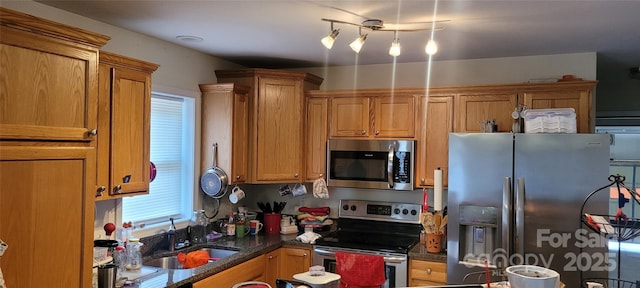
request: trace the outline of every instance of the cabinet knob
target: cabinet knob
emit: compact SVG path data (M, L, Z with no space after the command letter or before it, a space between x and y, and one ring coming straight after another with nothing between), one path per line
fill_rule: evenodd
M306 257L307 255L307 253L305 253L304 252L303 257Z
M235 180L239 180L240 178L240 176L238 174L235 178L237 179Z
M324 176L321 172L319 175L319 177L323 177Z
M375 133L375 135L379 135L379 130L377 130L373 133Z
M366 135L366 130L361 130L361 135Z
M299 176L298 172L297 174L296 172L294 175L295 178L298 178Z
M106 187L105 186L101 186L97 189L96 193L96 197L99 197L103 195L104 191L106 191Z
M120 185L118 185L114 187L113 190L113 194L120 194L120 192L122 188L122 186Z
M96 136L97 134L97 129L92 129L87 132L89 136Z
M269 259L273 259L273 256L268 256Z
M420 181L423 186L425 183L425 178L421 178L421 179Z
M430 269L429 267L426 272L427 272L428 275L431 275L432 271L431 267Z

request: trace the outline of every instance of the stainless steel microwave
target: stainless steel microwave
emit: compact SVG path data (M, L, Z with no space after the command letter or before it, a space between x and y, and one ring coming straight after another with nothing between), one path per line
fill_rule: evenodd
M411 140L329 140L327 147L327 186L398 190L413 190L414 166L415 155L414 150L415 142Z

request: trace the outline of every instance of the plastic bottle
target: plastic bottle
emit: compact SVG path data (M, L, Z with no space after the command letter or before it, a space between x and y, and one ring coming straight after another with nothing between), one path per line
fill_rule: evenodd
M233 212L230 212L229 216L229 220L227 224L227 235L235 235L235 221Z

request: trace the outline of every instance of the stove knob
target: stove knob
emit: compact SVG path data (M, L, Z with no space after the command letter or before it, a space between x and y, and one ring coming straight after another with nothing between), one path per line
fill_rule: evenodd
M403 209L402 213L405 215L407 215L409 213L408 209L404 208L406 209Z
M416 214L417 216L417 211L414 209L411 210L411 215L415 216Z
M346 204L342 206L343 211L344 210L348 210L349 209L349 205L346 205Z
M395 208L394 210L394 214L400 214L400 209L399 208Z
M351 205L350 210L352 211L356 211L356 207L357 208L355 205Z

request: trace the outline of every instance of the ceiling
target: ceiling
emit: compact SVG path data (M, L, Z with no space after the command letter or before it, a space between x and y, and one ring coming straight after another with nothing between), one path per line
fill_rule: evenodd
M334 23L334 28L341 28L332 50L326 50L319 40L330 32L330 23L320 19L328 18L355 23L368 19L382 19L386 28L394 29L393 23L425 22L434 20L434 0L385 0L311 1L275 0L202 0L197 1L145 0L116 1L110 0L72 1L36 0L39 2L120 27L198 50L248 67L263 68L291 68L344 65L382 64L425 61L427 57L423 50L431 31L398 32L403 54L395 58L387 53L394 36L394 32L361 30L369 35L360 53L356 54L348 46L358 35L358 26ZM573 1L510 0L506 1L480 0L439 0L435 20L450 20L436 25L442 29L433 33L440 50L432 58L437 61L589 52L597 52L599 57L631 67L640 67L640 21L638 17L640 1L591 0ZM190 35L204 38L201 42L178 40L177 35ZM430 23L397 26L401 29L432 28Z

